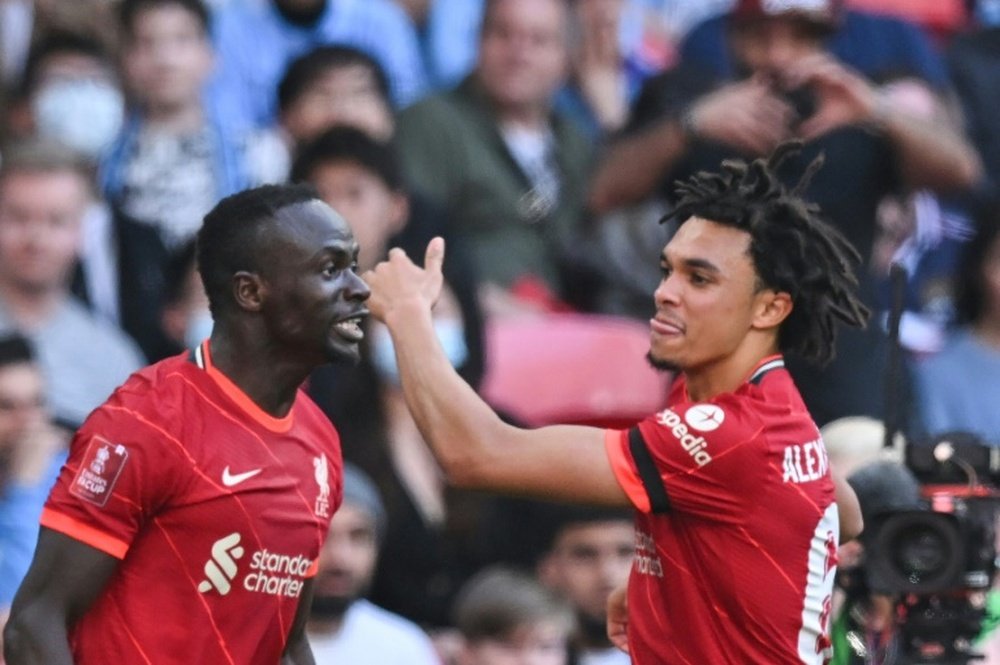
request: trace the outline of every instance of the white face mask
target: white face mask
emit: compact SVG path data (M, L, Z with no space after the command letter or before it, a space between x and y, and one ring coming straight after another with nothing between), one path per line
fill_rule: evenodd
M189 349L194 350L206 339L210 337L213 329L214 323L210 312L207 310L194 314L189 318L184 337L185 346Z
M96 160L117 135L121 128L124 117L124 99L122 93L109 83L87 79L60 81L47 85L34 97L32 108L40 136L58 141L77 151L89 159Z
M376 370L381 377L397 385L400 384L399 370L396 360L394 347L390 333L384 325L372 325L372 362ZM458 319L434 319L434 327L436 335L451 365L456 368L462 365L468 357L468 349L465 342L464 330Z

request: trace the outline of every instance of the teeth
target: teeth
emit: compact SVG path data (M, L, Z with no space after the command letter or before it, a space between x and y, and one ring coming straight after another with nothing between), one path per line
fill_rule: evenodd
M335 326L340 330L351 333L360 333L360 328L359 321L354 319L338 322Z

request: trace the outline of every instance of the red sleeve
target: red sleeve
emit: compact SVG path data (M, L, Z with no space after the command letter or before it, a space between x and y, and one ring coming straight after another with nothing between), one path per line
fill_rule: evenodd
M761 486L767 467L766 449L759 418L748 411L740 397L727 395L714 402L700 403L677 403L627 431L609 432L606 441L609 457L617 478L637 509L644 512L664 512L687 513L718 521L733 521L745 518L747 504Z
M97 409L78 431L71 444L69 457L46 503L40 523L118 558L124 558L136 534L166 500L170 492L180 444L146 417L119 404L108 404Z

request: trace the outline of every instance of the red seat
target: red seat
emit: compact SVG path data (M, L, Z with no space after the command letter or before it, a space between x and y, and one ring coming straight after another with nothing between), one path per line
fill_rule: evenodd
M490 323L487 327L487 356L489 364L481 389L484 398L496 407L530 426L558 423L588 424L607 427L626 427L664 407L671 375L652 369L646 361L649 344L649 325L629 319L579 314L552 314L538 319L509 319Z

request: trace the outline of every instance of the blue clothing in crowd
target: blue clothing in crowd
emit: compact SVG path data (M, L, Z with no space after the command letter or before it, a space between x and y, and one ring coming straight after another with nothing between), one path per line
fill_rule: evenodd
M218 66L211 88L214 106L232 127L267 127L274 124L277 114L277 86L291 60L318 46L336 44L354 46L372 55L385 70L389 78L395 105L402 107L417 99L425 91L426 81L416 33L405 11L389 0L328 0L326 8L314 25L303 27L288 22L271 2L250 4L234 3L220 10L213 23Z

